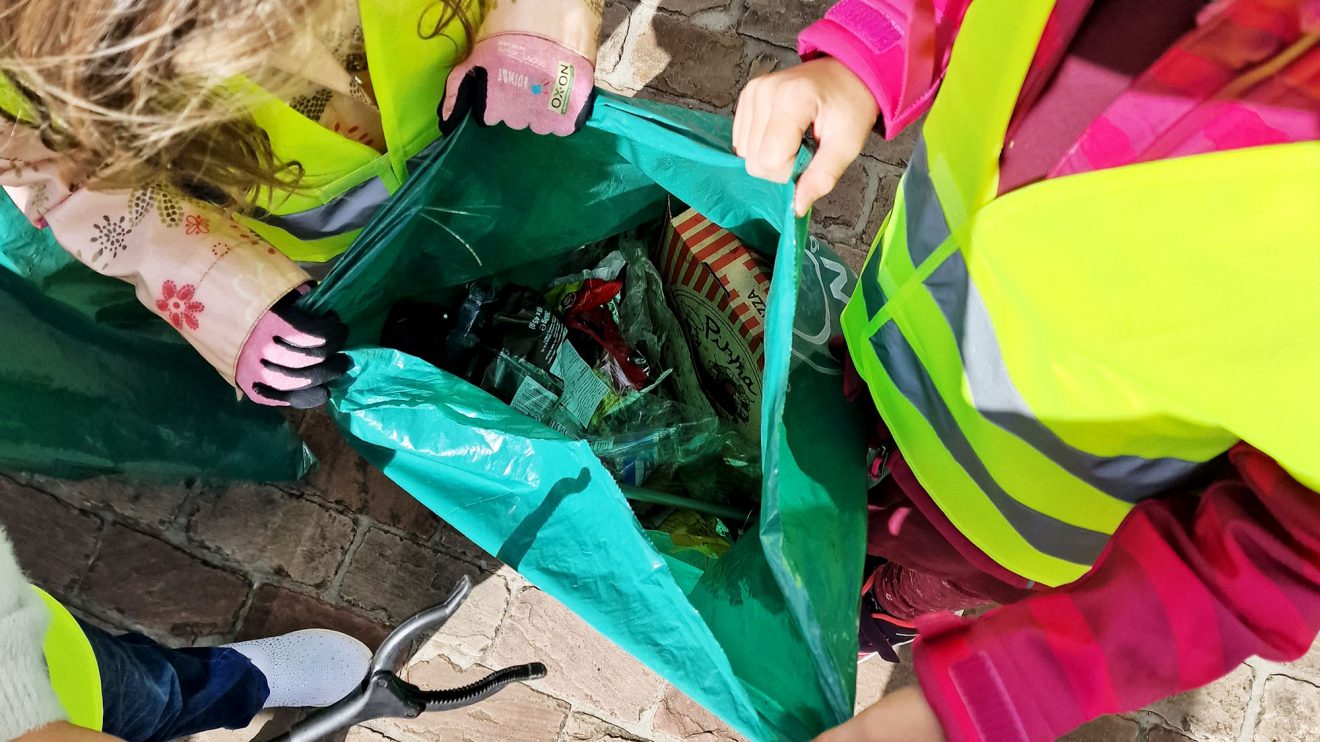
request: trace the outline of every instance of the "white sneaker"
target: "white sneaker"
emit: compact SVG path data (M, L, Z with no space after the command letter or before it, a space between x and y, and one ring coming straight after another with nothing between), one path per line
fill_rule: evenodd
M328 706L340 700L358 687L364 679L373 654L363 643L343 633L324 629L309 629L280 636L226 645L248 658L266 678L271 691L263 708L308 708Z

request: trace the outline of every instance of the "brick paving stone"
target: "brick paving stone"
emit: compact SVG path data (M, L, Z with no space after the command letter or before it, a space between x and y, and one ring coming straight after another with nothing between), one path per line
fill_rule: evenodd
M902 688L918 685L918 681L915 671L915 665L912 652L914 648L910 644L898 648L896 652L900 660L898 664L893 667L893 671L889 677L885 692L891 693Z
M165 529L172 523L189 493L189 488L182 483L169 485L134 482L119 478L105 477L79 481L62 480L44 477L34 477L31 483L33 487L73 502L85 508L96 507L107 507L126 518L157 529Z
M855 273L859 273L865 260L868 251L866 247L860 244L831 244L832 248L836 251L845 264L851 268Z
M321 628L336 630L357 638L374 650L392 629L380 623L362 617L341 606L333 605L313 597L274 585L266 584L257 589L238 636L242 640L274 636L302 629Z
M427 540L435 534L439 520L433 513L382 473L360 458L343 437L331 418L323 412L314 412L306 417L302 432L308 445L321 464L308 481L317 495L354 513L364 514L381 523L406 532L422 540Z
M433 512L395 483L376 467L366 464L363 485L365 504L364 512L375 521L399 529L424 541L434 536L441 522Z
M1320 739L1320 687L1313 684L1281 675L1273 675L1267 679L1261 702L1262 709L1253 738L1254 742L1314 742Z
M870 136L864 151L864 155L901 170L905 168L915 149L924 121L924 117L904 128L898 135L891 139L887 139L878 131Z
M1317 641L1308 654L1296 662L1292 665L1295 669L1300 671L1320 678L1320 641Z
M106 533L99 552L84 581L80 594L88 602L115 612L150 630L163 632L174 638L190 641L203 637L230 633L251 587L246 579L206 564L195 557L159 539L116 525Z
M576 712L571 716L560 737L560 742L647 742L616 726L590 715Z
M462 666L469 665L482 655L495 639L496 629L505 613L509 598L509 590L503 578L498 575L482 572L470 564L377 529L371 529L355 554L340 588L340 596L348 603L364 610L384 612L395 625L420 610L441 602L449 595L460 575L467 575L476 582L472 594L432 641L432 653L444 653Z
M358 726L348 731L343 742L390 742L390 738L380 733L366 727Z
M270 571L310 586L323 586L334 576L353 538L354 528L352 520L306 499L290 495L274 487L245 484L209 491L198 496L198 508L189 525L189 535L199 543L224 553L246 568Z
M774 56L763 53L754 58L749 66L748 73L748 81L771 73L782 67L781 60Z
M1096 720L1065 736L1058 742L1137 742L1141 731L1139 724L1130 720L1116 716L1107 716Z
M1251 668L1244 665L1214 684L1158 702L1147 708L1164 720L1170 726L1196 738L1216 740L1235 740L1241 728L1249 698L1254 675Z
M677 95L702 101L718 108L732 105L739 85L743 47L743 40L735 33L712 31L684 23L667 16L657 14L651 18L650 25L635 36L634 47L636 72L647 76L643 80L660 89Z
M578 707L603 712L604 717L627 723L639 722L644 709L650 708L661 695L664 685L660 678L575 616L559 602L538 589L526 589L519 593L492 649L489 662L502 666L531 661L542 661L551 673L542 683L546 691L558 697L576 699Z
M497 570L502 566L496 559L456 529L443 521L440 521L436 535L431 542L447 551L475 564L487 570Z
M797 37L801 30L824 16L826 11L834 4L835 0L746 0L746 13L738 27L740 32L782 47L796 48Z
M622 59L624 47L627 39L632 10L627 6L618 2L611 2L605 6L603 12L600 45L597 55L596 71L598 76L606 76L613 72Z
M95 551L102 526L100 519L81 512L49 495L0 476L0 521L12 541L18 561L33 582L57 597L68 597L82 578Z
M866 199L870 177L865 160L859 160L849 168L831 193L817 202L814 208L814 215L817 220L827 223L837 222L850 230L858 230L866 226L858 223L867 206Z
M1174 730L1161 726L1156 726L1147 731L1147 736L1144 738L1144 742L1195 742L1190 738ZM1230 742L1236 738L1228 738L1223 742Z
M877 656L873 656L859 663L857 675L856 689L855 712L859 712L873 704L888 692L888 686L897 666L887 662Z
M658 732L688 742L737 742L744 739L703 707L675 688L668 687L652 721L652 728Z
M880 162L878 167L879 173L879 186L873 207L863 231L863 236L868 243L875 237L884 221L892 209L900 183L903 170Z
M478 704L450 712L423 715L413 720L385 720L368 724L370 728L400 742L419 740L427 742L514 740L529 742L553 742L558 739L571 711L569 704L542 692L542 680L528 684L515 684ZM491 671L485 667L475 666L465 672L440 657L408 669L407 680L423 688L454 688L474 681Z
M318 467L309 477L308 482L320 495L330 501L338 503L357 513L365 501L363 494L363 480L365 463L344 439L331 418L323 410L306 414L300 432L306 444L318 460Z
M687 15L692 15L704 11L724 9L729 6L731 0L659 0L658 6L662 9L675 11Z

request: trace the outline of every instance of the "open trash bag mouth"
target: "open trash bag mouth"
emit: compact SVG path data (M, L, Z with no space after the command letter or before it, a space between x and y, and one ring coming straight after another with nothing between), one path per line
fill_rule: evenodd
M828 248L808 237L805 221L793 218L791 187L753 179L728 148L730 123L726 118L601 94L585 130L563 139L468 124L413 162L409 179L305 303L314 310L334 310L354 327L354 370L332 393L331 415L360 453L447 522L550 594L671 683L752 739L807 739L851 716L855 684L857 611L865 537L865 455L861 421L842 396L840 362L826 349L855 279ZM459 377L413 355L376 346L391 310L401 300L431 301L493 276L515 276L531 287L582 267L568 264L574 251L663 220L672 196L774 261L764 332L764 374L761 380L759 511L728 550L709 560L680 558L640 522L612 474L586 441L554 430Z

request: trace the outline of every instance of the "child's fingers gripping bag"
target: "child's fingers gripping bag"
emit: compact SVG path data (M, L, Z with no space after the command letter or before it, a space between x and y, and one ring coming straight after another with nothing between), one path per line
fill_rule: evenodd
M416 163L408 183L370 224L345 258L307 300L315 310L333 309L354 326L360 343L370 344L399 300L432 301L499 274L522 286L539 286L584 268L569 261L577 249L664 219L671 196L773 259L773 280L764 320L764 374L760 384L760 505L730 548L718 548L714 531L665 536L646 530L593 447L522 414L476 386L410 354L371 346L352 352L356 367L332 397L332 414L364 456L444 519L518 571L670 682L751 739L807 739L852 715L856 665L857 605L864 548L864 435L841 393L841 367L826 349L853 277L827 249L811 241L791 212L792 188L750 178L728 147L730 122L721 117L602 95L585 130L566 139L467 125Z

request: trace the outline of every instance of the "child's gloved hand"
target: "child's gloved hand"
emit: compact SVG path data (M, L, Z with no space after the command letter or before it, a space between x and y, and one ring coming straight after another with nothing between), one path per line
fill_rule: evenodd
M548 39L529 34L505 33L485 38L478 42L467 60L451 72L440 112L440 129L447 136L469 112L483 125L503 124L514 129L530 129L539 134L569 135L581 128L589 114L594 86L594 67L590 60Z
M747 170L751 175L782 183L788 182L804 137L810 129L820 146L810 165L798 180L794 207L799 216L804 216L815 201L831 192L847 168L860 156L880 113L879 105L864 82L839 61L826 57L752 80L740 96L735 117L733 141L735 152L746 159Z
M260 319L248 338L240 354L237 366L236 382L241 390L256 403L268 406L284 406L302 409L318 408L329 399L328 384L347 373L351 359L340 353L347 336L347 328L335 315L313 316L297 306L296 301L307 291L305 287L286 295Z

